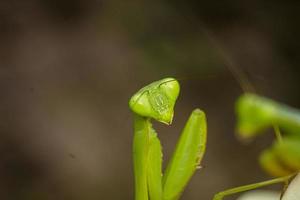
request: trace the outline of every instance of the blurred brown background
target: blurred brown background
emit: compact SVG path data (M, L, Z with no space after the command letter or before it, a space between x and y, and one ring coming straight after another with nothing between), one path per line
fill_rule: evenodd
M268 178L257 165L257 156L262 149L271 143L272 133L260 137L249 144L243 144L234 137L234 101L243 91L233 74L232 67L242 71L257 92L300 108L299 82L299 65L300 5L299 1L261 1L257 0L245 1L198 1L194 0L182 1L171 1L73 0L31 0L23 1L0 1L0 86L1 90L0 109L0 200L68 200L133 199L133 177L131 159L132 119L127 103L131 95L142 86L157 79L172 76L180 80L182 88L180 97L178 101L173 125L169 127L155 123L164 147L165 161L167 161L190 111L198 106L207 112L209 130L208 147L202 169L194 176L182 198L188 200L210 199L215 192L234 186L250 183Z

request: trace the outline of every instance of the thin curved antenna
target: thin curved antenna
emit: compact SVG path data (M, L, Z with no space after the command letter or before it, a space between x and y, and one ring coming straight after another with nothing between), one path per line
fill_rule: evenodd
M199 26L194 26L196 30L197 31L204 34L209 41L212 46L223 60L225 65L244 92L247 92L256 93L253 84L252 84L247 76L242 69L238 67L231 57L230 57L227 52L226 54L224 48L216 38L215 34L208 28L202 20L198 18L197 22L192 18L188 16L184 15L181 15L181 17L193 24L199 24ZM176 10L179 14L177 8L173 7L175 11Z
M220 56L221 57L222 57L225 62L225 65L229 71L230 71L234 78L239 84L241 88L242 88L244 92L250 92L255 93L255 89L253 85L247 76L241 68L237 67L233 60L225 51L223 47L221 46L219 40L218 42L216 38L214 35L206 26L202 25L202 30L203 32L209 40Z

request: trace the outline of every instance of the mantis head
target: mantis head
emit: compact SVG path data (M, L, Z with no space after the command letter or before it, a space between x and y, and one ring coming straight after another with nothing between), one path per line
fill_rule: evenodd
M171 124L173 118L174 112L174 108L177 98L179 94L180 88L179 84L177 80L173 78L167 78L154 82L144 87L131 97L129 104L130 109L135 113L144 117L148 117L167 124Z

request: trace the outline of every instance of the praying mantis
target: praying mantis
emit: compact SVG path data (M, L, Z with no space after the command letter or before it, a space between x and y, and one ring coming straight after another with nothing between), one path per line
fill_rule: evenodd
M151 119L170 125L174 114L174 108L180 89L178 81L173 78L165 78L145 86L132 96L129 102L129 106L134 115L133 163L134 167L135 185L135 200L178 200L191 177L195 172L202 160L206 149L207 127L205 113L199 109L195 109L191 114L186 124L178 141L174 152L170 160L164 173L162 173L162 151L161 144L156 132L152 126ZM238 123L237 128L239 137L246 138L254 137L267 127L274 126L278 140L271 148L263 152L260 158L260 162L264 169L271 174L279 177L271 180L230 189L216 194L212 200L222 200L225 196L277 183L290 181L300 168L300 154L299 150L300 140L300 115L298 110L294 109L265 98L252 94L245 94L238 100L236 108L238 117ZM288 134L287 136L282 138L279 129L285 130ZM286 200L295 200L293 199L283 199Z
M180 91L180 87L178 81L173 78L166 78L159 81L154 82L144 87L130 98L129 105L134 115L133 163L134 165L135 187L135 200L175 200L179 199L181 194L203 158L206 146L206 136L207 130L205 113L199 109L194 109L186 123L171 159L165 171L162 176L162 156L161 145L156 133L151 124L151 118L166 124L171 124L174 113L174 106Z

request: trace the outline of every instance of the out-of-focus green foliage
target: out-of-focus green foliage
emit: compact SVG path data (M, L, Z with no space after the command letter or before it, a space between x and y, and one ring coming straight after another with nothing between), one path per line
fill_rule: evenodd
M297 135L300 137L300 110L296 109L280 103L274 101L270 99L253 94L248 93L241 96L238 100L236 106L237 120L237 132L239 137L246 138L250 138L262 133L264 129L269 128L275 125L284 130L285 133Z
M273 145L262 153L259 158L261 166L270 174L274 176L282 176L297 172L300 168L300 111L296 109L274 101L270 99L253 94L244 94L238 99L236 106L237 120L238 118L237 127L237 133L239 137L246 138L252 138L261 133L267 128L274 126L280 128L276 131L277 133L281 129L285 134L283 138L279 135L278 141L275 141Z

